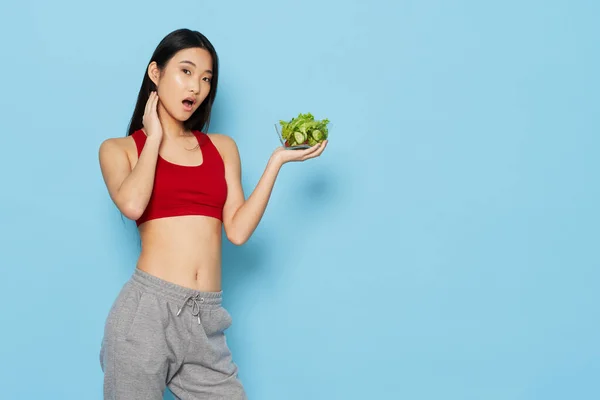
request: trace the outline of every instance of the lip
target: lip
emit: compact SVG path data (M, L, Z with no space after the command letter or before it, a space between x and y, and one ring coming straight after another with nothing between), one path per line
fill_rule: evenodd
M193 97L188 97L181 101L189 100L188 101L192 102L193 103L189 106L183 103L182 103L185 110L189 112L192 111L196 102L196 99Z

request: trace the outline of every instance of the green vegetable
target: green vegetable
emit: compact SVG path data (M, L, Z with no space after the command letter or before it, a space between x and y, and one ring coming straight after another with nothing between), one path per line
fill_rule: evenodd
M320 120L315 120L313 115L309 113L304 114L300 113L297 117L293 118L289 121L280 120L282 138L285 140L285 145L289 147L305 144L312 146L324 141L328 138L328 125L330 121L327 119Z

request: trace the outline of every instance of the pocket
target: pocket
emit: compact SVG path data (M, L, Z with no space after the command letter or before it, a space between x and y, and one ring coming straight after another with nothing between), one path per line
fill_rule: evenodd
M120 340L126 337L137 314L138 313L143 293L137 289L127 285L120 293L115 301L107 318L104 335L106 340L113 338Z
M230 327L231 327L233 320L232 316L230 314L226 308L222 308L224 312L223 328L223 332L224 331Z
M114 300L105 319L105 326L113 325L124 303L130 298L132 293L132 289L129 283L126 283L121 289Z
M228 311L224 307L220 307L211 311L211 328L215 334L220 334L225 332L232 324L232 318Z
M165 331L169 323L167 310L168 304L161 298L150 292L143 291L138 300L135 312L124 330L124 339L128 341L141 341L145 342L163 337L160 333Z
M134 328L139 321L141 317L140 316L143 301L146 294L145 292L140 292L138 296L134 297L136 298L135 306L133 304L131 310L133 310L124 321L122 328L122 337L127 341L130 337Z
M201 309L201 323L204 333L208 338L223 335L224 331L230 327L232 323L232 318L226 309L220 306L216 308Z

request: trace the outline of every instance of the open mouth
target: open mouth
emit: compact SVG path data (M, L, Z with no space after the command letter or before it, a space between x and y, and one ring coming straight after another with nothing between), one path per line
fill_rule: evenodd
M186 110L188 110L188 111L192 109L195 103L195 102L193 99L189 98L185 99L182 102Z

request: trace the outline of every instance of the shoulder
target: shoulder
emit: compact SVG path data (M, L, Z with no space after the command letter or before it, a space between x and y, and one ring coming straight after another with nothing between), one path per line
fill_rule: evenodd
M103 141L100 145L99 152L109 152L126 151L131 150L132 147L135 148L135 144L134 139L130 136L125 137L118 137L108 138Z
M239 154L237 145L234 139L227 135L220 133L208 133L206 134L217 149L224 160L234 160L239 159Z
M99 154L100 160L114 159L116 157L121 157L126 156L130 161L133 155L137 155L136 145L134 139L130 136L125 137L118 137L108 138L101 142L99 149Z
M232 147L237 147L237 146L233 138L227 135L220 133L207 133L206 135L208 136L215 145L215 146Z

